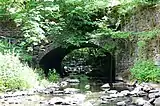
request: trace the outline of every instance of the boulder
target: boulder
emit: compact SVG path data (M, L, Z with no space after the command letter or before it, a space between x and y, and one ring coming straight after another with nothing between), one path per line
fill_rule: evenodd
M67 81L64 81L60 82L60 87L67 87L68 83Z
M152 104L148 102L147 102L142 106L152 106Z
M136 98L136 100L132 102L138 106L142 106L146 103L148 102L142 98Z
M130 91L128 90L124 90L119 93L125 96L129 95L130 93Z
M67 94L74 94L80 92L80 90L75 88L66 88L65 90L64 88L64 93Z
M116 106L126 106L126 105L125 101L123 101L115 103L118 105Z
M105 92L107 92L107 93L111 94L115 94L119 91L115 90L110 90Z
M51 105L56 105L54 104L62 105L60 104L64 103L64 99L63 99L59 97L53 97L53 98L49 100L48 104Z
M70 96L72 97L70 98L73 98L74 103L78 104L82 104L84 101L86 97L86 95L82 94L74 94Z
M82 106L93 106L93 104L91 102L87 101L83 103Z
M154 102L153 102L155 106L160 106L160 97L159 97L157 98L156 98Z
M101 86L102 89L106 89L110 88L110 85L107 83Z
M77 79L67 79L66 81L70 83L78 83L81 82Z
M160 97L160 92L156 92L158 93L149 93L148 97L151 99L152 98L156 98Z

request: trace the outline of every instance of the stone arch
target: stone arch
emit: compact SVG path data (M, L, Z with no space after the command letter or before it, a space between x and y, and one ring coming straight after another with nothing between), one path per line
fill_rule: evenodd
M103 48L97 45L89 43L84 43L78 46L73 45L69 46L66 48L60 47L56 47L58 48L53 49L43 56L39 63L39 66L43 69L46 76L46 78L49 72L49 69L54 69L59 73L61 77L64 77L66 74L63 67L62 66L62 62L65 56L74 50L87 47L100 48L104 49ZM113 55L112 57L112 54L107 51L104 52L104 53L106 56L108 60L108 63L110 63L106 65L109 71L106 72L108 73L105 73L108 78L108 82L114 82L115 80L115 60Z

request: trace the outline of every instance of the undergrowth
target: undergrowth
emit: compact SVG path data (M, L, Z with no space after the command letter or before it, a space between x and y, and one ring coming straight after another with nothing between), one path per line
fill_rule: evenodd
M130 71L131 71L132 78L135 79L139 80L141 82L160 82L160 67L154 65L154 62L150 60L140 60L136 62L133 67Z
M28 64L21 63L20 59L19 61L19 56L17 54L11 53L7 52L9 53L1 53L0 51L0 90L4 90L9 89L13 90L14 89L25 89L37 86L39 84L38 80L38 76L34 71L36 70L34 70L27 65Z

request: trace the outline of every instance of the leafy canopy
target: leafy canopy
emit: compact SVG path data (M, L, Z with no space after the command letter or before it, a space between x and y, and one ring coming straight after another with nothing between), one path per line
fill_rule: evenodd
M20 39L20 45L26 48L30 51L32 51L34 46L43 45L49 42L53 42L54 46L59 45L79 45L80 43L89 42L95 43L104 38L110 37L117 38L126 38L131 34L129 33L117 31L122 23L123 25L124 16L132 11L139 5L146 4L150 5L158 2L158 0L0 0L0 19L5 21L7 20L11 20L15 22L18 28L22 31L21 35L24 39Z

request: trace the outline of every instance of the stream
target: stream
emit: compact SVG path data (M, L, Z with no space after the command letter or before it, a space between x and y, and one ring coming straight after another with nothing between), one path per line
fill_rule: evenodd
M160 88L159 84L155 84L153 87L153 84L145 83L139 85L135 85L137 86L131 90L127 89L123 86L123 90L118 90L122 85L118 85L118 88L118 89L117 89L111 89L108 84L93 82L94 81L89 82L86 86L84 83L69 83L66 81L64 81L58 84L56 83L51 84L46 87L39 87L29 90L25 91L21 91L1 93L0 96L0 106L154 106L160 106L158 105L154 105L157 104L153 102L160 98ZM68 85L64 87L65 86L60 84L63 84L65 83ZM121 84L123 82L118 82L117 84Z
M0 94L1 95L0 102L0 106L49 106L53 104L48 104L49 100L55 97L57 97L64 98L73 96L75 93L75 96L85 96L85 101L90 100L94 100L98 102L101 102L97 100L102 94L99 92L101 91L100 86L104 83L100 83L90 82L89 86L90 86L89 90L87 90L83 87L85 87L84 83L70 83L64 88L58 88L58 85L51 85L47 88L39 88L35 89L38 91L33 90L25 92L27 91L8 92ZM65 88L74 88L69 90L71 90L71 93L65 93L70 91L63 92ZM51 93L51 89L54 88L58 89L56 90L54 89L56 93ZM59 104L60 105L56 104L58 105L53 105L56 106L62 106ZM73 105L76 106L83 106L81 105ZM99 106L106 106L104 105L96 105ZM111 104L110 106L112 106ZM79 91L76 91L77 90Z

